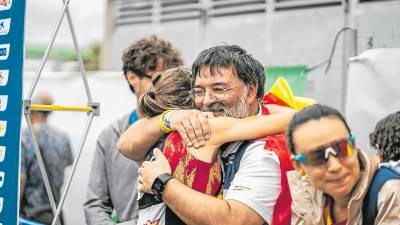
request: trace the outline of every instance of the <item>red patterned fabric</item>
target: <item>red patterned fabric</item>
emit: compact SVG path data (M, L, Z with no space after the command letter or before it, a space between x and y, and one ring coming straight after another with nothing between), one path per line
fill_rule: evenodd
M273 214L272 225L290 225L291 221L291 204L292 200L289 186L287 176L287 172L294 169L291 162L289 150L287 149L286 142L286 138L284 134L276 134L270 135L261 140L265 140L265 144L264 148L269 151L273 151L278 157L280 162L281 178L281 191L278 197L275 205ZM269 113L268 109L262 105L262 115L268 115ZM264 102L269 104L273 104L277 102Z
M172 175L182 183L195 190L206 194L215 196L219 194L218 192L220 188L222 177L219 157L217 157L210 163L205 162L194 157L186 148L186 146L178 132L173 132L167 137L164 148L164 154L170 163Z

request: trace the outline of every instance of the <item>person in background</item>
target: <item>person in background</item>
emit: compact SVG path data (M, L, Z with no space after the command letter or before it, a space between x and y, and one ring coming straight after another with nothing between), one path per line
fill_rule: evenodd
M377 167L375 160L370 160L366 154L358 148L355 142L356 139L343 116L335 109L322 105L313 105L297 113L290 122L287 134L288 145L291 152L294 166L297 171L288 172L288 177L292 195L292 224L319 225L360 225L365 224L363 220L363 207L365 198ZM383 203L377 210L377 216L375 222L369 224L398 224L398 212L392 210L400 204L399 198L392 199L388 196L396 195L400 190L400 185L391 189L390 194L383 196L379 201Z
M377 151L378 160L380 161L379 168L374 177L367 198L366 205L363 209L365 213L365 221L370 221L371 225L375 221L377 225L383 223L388 224L387 220L391 219L393 224L399 223L400 219L400 207L394 203L399 203L400 197L400 191L394 192L392 190L397 190L400 185L400 111L389 115L382 119L376 124L375 129L370 135L370 145L376 149ZM386 214L381 214L377 218L376 210L386 208Z
M380 166L384 166L392 169L400 175L400 111L389 115L382 119L376 124L375 129L369 136L370 141L370 145L376 149L380 162Z
M21 183L20 194L21 208L20 213L22 217L42 223L50 225L53 219L53 215L50 203L47 194L37 158L35 153L33 140L28 127L22 131L21 138ZM56 204L60 199L61 189L64 180L65 168L69 166L73 163L73 156L70 141L67 135L63 132L52 126L48 122L48 117L52 111L32 111L30 117L38 145L42 156ZM46 93L40 93L31 100L33 104L51 105L53 101L51 96Z
M138 215L137 192L137 175L138 166L136 162L127 159L118 152L116 144L120 136L129 126L143 116L134 109L105 128L98 137L88 185L87 198L84 204L84 212L87 225L108 225L115 224L111 217L113 210L117 217L117 224L129 224L136 225ZM154 35L152 35L136 42L125 50L122 57L123 64L122 69L130 89L135 95L131 101L136 101L151 85L152 76L157 72L163 71L168 68L175 67L183 64L179 51L171 45L171 43Z

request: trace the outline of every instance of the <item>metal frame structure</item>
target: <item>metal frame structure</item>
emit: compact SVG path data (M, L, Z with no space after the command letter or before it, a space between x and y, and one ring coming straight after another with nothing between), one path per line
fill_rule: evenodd
M49 199L54 217L51 225L60 224L59 217L74 175L90 128L93 120L94 116L99 116L99 109L100 103L93 103L90 89L88 83L82 56L80 50L70 12L69 7L70 0L63 0L63 6L59 17L41 62L39 68L26 99L24 99L24 113L27 124L34 143L34 148L42 176ZM31 111L62 111L87 112L88 118L79 147L78 153L74 160L71 173L68 178L65 188L57 205L55 201L53 193L51 189L49 180L42 156L39 147L38 142L34 133L33 127L30 118ZM50 105L41 105L31 104L31 100L34 92L39 81L50 52L52 48L60 27L65 15L66 15L73 41L74 47L76 53L88 103L87 106L72 106Z

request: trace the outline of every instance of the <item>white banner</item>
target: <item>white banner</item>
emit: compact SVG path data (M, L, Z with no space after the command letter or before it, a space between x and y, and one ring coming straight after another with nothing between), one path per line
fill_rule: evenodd
M400 48L389 48L387 49L372 49L364 52L358 56L350 59L348 84L347 88L348 92L346 102L346 116L350 126L357 137L357 141L361 148L372 154L376 153L369 145L369 135L373 130L378 121L389 114L400 110Z

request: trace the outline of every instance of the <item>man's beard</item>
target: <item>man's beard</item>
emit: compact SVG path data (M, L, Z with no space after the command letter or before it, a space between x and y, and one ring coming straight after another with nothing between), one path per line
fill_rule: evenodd
M224 116L237 118L242 119L240 118L245 118L249 116L249 111L248 106L246 103L246 99L248 92L247 88L245 88L242 95L239 97L237 101L232 103L233 104L224 104L220 102L215 102L208 106L203 106L200 110L204 112L223 112Z

